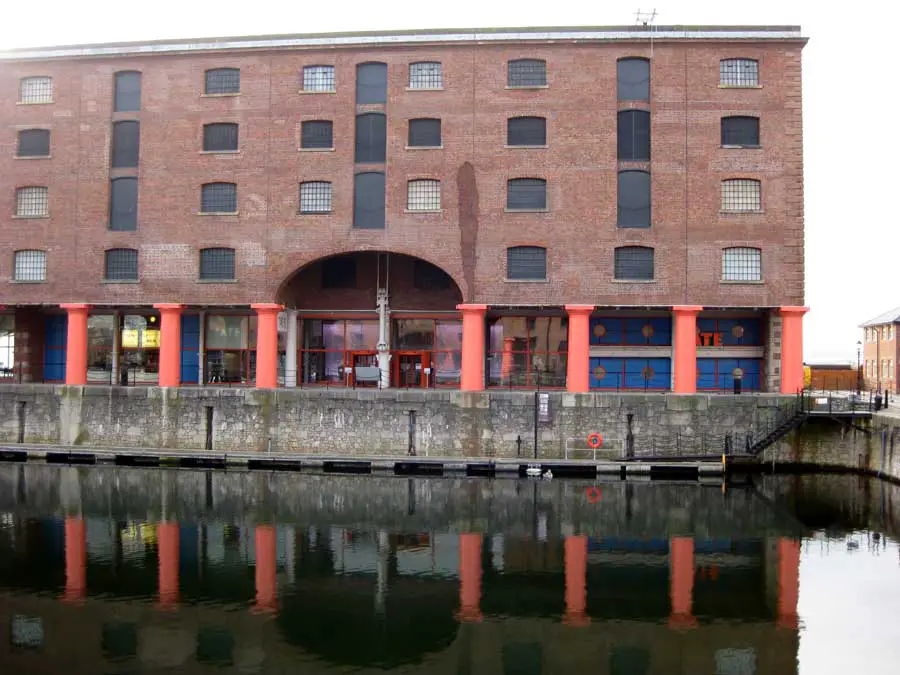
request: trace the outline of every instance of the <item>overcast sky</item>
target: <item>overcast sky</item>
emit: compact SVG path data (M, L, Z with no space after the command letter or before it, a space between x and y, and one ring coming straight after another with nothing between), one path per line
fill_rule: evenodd
M158 0L146 5L123 5L120 0L47 0L39 6L11 0L5 3L0 30L0 50L18 47L97 42L263 34L458 27L619 25L635 23L635 11L657 9L657 24L799 24L810 41L804 52L804 108L806 215L806 303L812 308L805 321L805 357L809 362L836 359L855 361L860 322L900 305L897 268L898 218L891 191L897 186L895 157L900 149L892 105L897 79L896 57L889 49L900 12L896 2L868 2L861 6L806 0L756 0L752 3L703 0L658 0L653 4L603 3L572 0L497 2L466 0L436 3L410 0L376 3L353 0L323 5L268 0L191 3L183 0Z

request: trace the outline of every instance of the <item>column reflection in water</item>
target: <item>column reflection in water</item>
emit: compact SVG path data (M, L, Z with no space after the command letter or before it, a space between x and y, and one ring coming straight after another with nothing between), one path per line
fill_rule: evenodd
M587 596L586 587L587 561L587 547L588 541L586 536L568 536L565 540L565 579L566 609L565 622L570 625L577 626L590 624L590 620L586 613Z
M159 563L159 604L161 608L169 610L177 608L179 599L179 527L177 522L166 521L157 524L157 535Z
M262 612L275 612L277 608L276 551L276 534L275 527L271 525L257 525L255 529L255 552L256 556L255 567L256 598L255 609Z
M801 546L799 540L781 537L778 541L778 623L779 627L795 630L798 628L798 618L797 609L799 597L799 570Z
M64 600L71 602L76 602L84 600L86 596L86 566L87 562L86 551L86 525L84 519L80 517L66 517L65 522L65 585Z
M692 614L694 573L694 539L687 537L673 537L670 542L670 587L671 611L669 625L675 628L688 628L696 626L696 621Z
M482 566L481 561L482 535L478 533L464 533L459 535L459 543L460 609L458 615L459 620L465 622L476 622L482 619L480 607Z

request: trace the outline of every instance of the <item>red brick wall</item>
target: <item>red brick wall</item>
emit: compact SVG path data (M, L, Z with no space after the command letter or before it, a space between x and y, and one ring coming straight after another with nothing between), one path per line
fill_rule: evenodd
M616 58L651 54L646 43L448 45L143 56L61 61L0 63L0 234L6 253L0 256L0 284L6 304L80 301L116 305L180 302L201 305L271 302L294 271L321 257L352 250L386 250L418 256L438 264L454 278L466 299L491 304L542 304L764 306L803 304L802 144L800 98L800 42L661 42L652 47L652 229L616 229ZM368 60L388 63L387 229L352 230L355 65ZM139 227L136 233L109 232L107 222L111 123L118 118L141 121ZM505 282L505 247L529 243L548 247L548 282ZM735 176L762 180L763 215L719 214L719 181ZM628 243L656 248L655 283L613 282L613 248ZM504 213L506 179L525 175L547 178L549 213ZM759 246L763 252L762 284L720 283L723 246ZM761 150L720 149L720 118L730 113L761 116ZM548 117L548 149L505 149L506 117L525 114ZM237 283L198 283L198 248L229 245L237 250ZM201 183L220 180L238 183L239 216L198 216ZM103 284L103 250L114 247L139 248L141 284ZM548 60L548 88L535 90L506 90L506 60L524 56ZM297 216L299 181L328 178L334 185L334 212L327 216ZM730 56L760 59L760 89L719 89L719 60ZM12 250L32 247L48 250L48 284L12 284ZM406 180L419 177L442 179L442 212L425 214L406 213ZM201 154L202 124L218 120L240 123L240 153L223 155ZM141 112L112 113L113 73L127 68L143 72ZM12 220L16 186L50 185L50 218L41 220ZM15 160L16 129L34 125L52 128L51 159ZM442 118L443 150L406 150L407 119L414 117ZM300 122L309 119L334 120L334 152L298 152ZM241 95L233 97L202 97L204 70L211 67L241 67ZM444 91L407 91L409 62L434 59L443 62ZM303 65L335 64L336 94L298 94ZM20 76L52 75L53 105L16 105Z

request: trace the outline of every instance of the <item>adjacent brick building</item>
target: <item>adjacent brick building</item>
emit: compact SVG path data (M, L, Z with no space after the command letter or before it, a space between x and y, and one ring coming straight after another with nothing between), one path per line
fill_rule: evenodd
M897 331L900 326L900 306L861 324L863 335L862 373L866 388L872 390L886 390L895 393L899 392L896 374L896 369L899 357Z
M18 50L0 55L0 288L10 365L2 372L19 381L109 382L124 379L167 386L224 381L270 386L367 384L376 363L385 386L537 387L695 391L733 387L791 392L802 386L802 323L804 291L801 51L805 43L797 27L631 27L445 31L232 38ZM379 287L391 314L379 336Z

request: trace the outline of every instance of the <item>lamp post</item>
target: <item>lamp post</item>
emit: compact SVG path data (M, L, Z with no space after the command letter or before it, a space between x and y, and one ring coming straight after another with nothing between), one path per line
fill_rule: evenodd
M861 383L862 379L861 364L861 354L862 342L858 340L857 345L857 395L861 394Z

